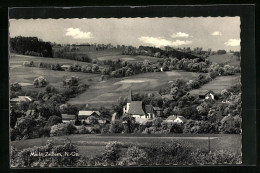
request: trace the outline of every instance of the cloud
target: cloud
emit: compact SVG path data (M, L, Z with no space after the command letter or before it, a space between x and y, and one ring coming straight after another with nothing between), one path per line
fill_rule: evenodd
M143 36L138 38L139 40L140 41L144 43L150 44L156 47L171 46L178 46L190 44L193 42L188 40L182 41L181 40L171 41L167 40L160 37L151 37Z
M190 34L179 32L175 33L174 33L170 36L173 38L185 38L192 37L188 35Z
M210 34L213 36L219 36L223 34L219 31L216 31Z
M66 30L66 34L64 35L69 36L70 36L74 38L75 39L88 39L92 38L92 33L90 32L84 32L82 31L78 28L71 28L73 27L65 29Z
M240 39L229 39L228 41L224 43L226 46L240 46Z

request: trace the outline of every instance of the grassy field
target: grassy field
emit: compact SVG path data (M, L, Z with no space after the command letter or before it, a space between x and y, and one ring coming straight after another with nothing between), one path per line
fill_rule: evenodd
M229 88L233 85L239 82L240 82L241 75L239 74L235 74L237 75L229 76L220 76L215 79L212 81L202 86L201 88L190 91L190 94L198 94L207 90L211 90L216 93L216 92L220 92L224 89L228 89Z
M104 151L105 145L109 142L113 141L117 141L122 143L126 146L135 145L141 146L145 146L153 144L158 144L170 142L176 140L182 141L191 146L194 150L199 149L206 151L208 151L209 146L209 142L208 138L210 135L210 147L211 151L220 150L235 152L240 153L242 144L241 140L241 135L207 134L173 134L161 135L157 135L133 134L112 134L108 135L104 134L87 134L83 135L74 135L54 137L33 139L17 141L12 141L11 145L15 147L20 150L24 148L36 146L44 146L49 139L53 139L56 145L63 144L66 139L70 139L72 143L77 145L79 149L79 153L84 156L91 157L100 154Z
M23 62L26 61L34 61L35 63L42 62L57 63L58 62L62 64L72 64L76 62L76 61L64 59L50 58L35 57L18 55L15 55L10 57L9 62L9 69L10 83L18 82L23 84L23 89L27 90L40 90L43 88L36 88L32 85L35 78L40 76L44 76L50 84L57 87L61 87L62 86L62 82L63 80L72 76L76 76L79 77L81 83L87 84L90 85L97 82L100 76L99 74L85 73L78 72L58 71L47 69L35 67L27 67L23 66ZM82 63L84 62L79 62Z
M172 81L178 78L181 78L188 81L197 77L200 74L198 73L179 71L172 71L168 72L145 73L132 76L123 78L113 78L106 81L102 81L95 84L90 87L87 91L68 101L73 104L85 103L92 107L97 107L101 106L108 107L115 103L119 97L127 97L128 93L130 89L135 93L146 93L150 92L158 95L159 89L168 85L169 81Z
M240 61L238 57L233 55L234 54L232 54L226 53L228 54L218 55L212 55L208 57L209 61L219 63L225 63L236 67L240 67Z
M137 55L139 56L122 55L122 50L115 49L111 49L99 51L93 50L87 50L83 48L85 47L80 47L80 50L77 52L68 52L65 54L72 54L83 55L81 56L87 55L93 60L99 60L101 61L106 60L110 60L115 61L119 59L123 61L134 62L143 62L144 60L148 60L151 62L163 61L163 59L157 58L156 57Z
M76 97L71 99L69 102L73 104L83 104L81 103L89 104L90 107L98 107L102 106L109 107L116 102L119 97L126 97L130 88L134 92L144 93L151 92L157 94L160 88L166 86L168 82L180 78L187 80L187 81L196 77L200 74L198 73L179 71L162 72L152 73L146 73L128 77L122 78L112 78L106 81L99 81L100 74L84 73L79 72L57 71L53 71L53 70L35 67L27 67L23 66L23 61L34 61L36 64L40 62L44 62L66 64L72 64L77 63L83 65L87 63L82 62L78 62L73 60L54 58L47 58L28 56L12 54L9 60L10 68L10 83L18 82L22 84L24 90L34 90L39 91L45 88L36 88L32 85L35 78L39 76L44 76L50 84L56 87L61 87L63 80L72 76L76 76L79 77L81 83L90 85L90 87L87 91ZM142 56L138 56L134 58L139 58ZM121 57L125 55L119 55Z

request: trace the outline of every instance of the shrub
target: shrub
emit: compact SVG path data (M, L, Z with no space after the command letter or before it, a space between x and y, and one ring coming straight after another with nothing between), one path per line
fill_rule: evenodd
M110 129L109 128L110 133L120 133L124 130L124 126L122 124L119 120L115 120L114 123L111 124Z
M120 157L121 150L122 144L119 142L113 141L115 142L110 142L106 145L104 153L102 153L102 154L105 164L111 165L115 165L119 159Z
M51 128L49 126L45 127L47 126L40 128L39 131L39 136L42 137L49 137L50 135Z
M11 159L11 165L15 167L47 167L68 166L75 166L79 159L78 148L69 141L66 141L64 145L60 145L54 146L54 144L52 141L48 141L48 143L44 146L38 147L26 148L17 153L17 151L13 149L11 153L12 158L16 157L15 159ZM45 157L37 155L38 154L46 154L46 152L50 154L53 153L58 154L62 157L56 156L45 156Z
M23 66L28 67L34 67L35 66L33 61L27 62L29 61L24 61L23 64Z
M169 165L185 163L189 158L192 151L192 150L189 146L184 143L180 141L173 141L169 143L167 143L152 145L149 146L144 148L147 154L147 164L148 164L157 165L155 164L164 165Z
M211 152L203 152L199 150L192 152L190 157L189 159L189 163L196 164L232 164L236 164L241 163L241 155L236 154L238 153L233 153L229 151L223 151L223 150Z
M21 90L22 87L19 83L15 82L17 83L12 83L10 86L10 90L16 92L20 90Z
M161 127L162 122L163 122L162 118L157 118L152 121L152 126L157 128Z
M50 116L45 126L49 126L48 127L58 124L63 122L62 121L61 117L54 115L55 116Z
M35 87L45 87L47 84L47 80L42 76L39 77L34 79L34 83Z
M110 133L109 129L110 131L110 128L111 125L110 124L106 124L104 128L102 128L101 133L108 134L106 133Z
M66 123L61 123L56 125L55 125L51 127L50 136L59 136L71 134L75 133L76 129L76 127L71 123L64 124Z
M134 146L133 147L129 147L127 151L125 156L123 158L121 162L118 163L121 165L126 165L124 166L135 165L140 165L145 164L145 162L147 158L147 153L142 149L138 147Z
M78 127L77 128L77 133L80 134L86 134L90 133L88 129L84 126L83 125Z
M177 123L173 123L170 129L170 132L173 133L183 133L183 126L181 124Z

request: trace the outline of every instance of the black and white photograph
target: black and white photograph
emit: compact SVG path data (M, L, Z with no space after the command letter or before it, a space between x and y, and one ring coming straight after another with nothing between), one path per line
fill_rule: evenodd
M104 167L117 166L121 167L136 166L235 165L242 165L242 129L241 72L241 48L240 29L241 21L239 16L209 17L158 17L109 18L9 19L9 78L10 120L9 124L10 152L10 168L65 167Z

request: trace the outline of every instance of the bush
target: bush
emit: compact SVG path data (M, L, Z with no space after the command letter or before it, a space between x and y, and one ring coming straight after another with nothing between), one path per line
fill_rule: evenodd
M50 135L51 128L48 126L47 127L43 127L39 129L39 136L42 137L49 137Z
M111 125L110 124L106 124L104 128L102 128L101 133L105 134L110 133L110 127Z
M88 129L84 126L83 125L78 127L77 128L77 133L80 134L89 134L90 133Z
M241 163L242 160L241 155L236 154L229 151L223 151L223 150L211 152L203 152L199 150L192 152L190 158L189 157L189 162L193 164L200 164L198 165L205 164L236 164Z
M61 117L54 115L55 116L50 116L45 126L49 127L57 124L62 123L62 121Z
M14 167L48 167L67 166L75 166L77 163L80 157L79 156L77 147L69 142L71 141L66 141L64 145L60 145L54 146L54 144L52 141L48 141L48 143L44 146L38 147L26 148L22 150L19 152L14 149L11 150L11 158L15 158L16 159L11 159L11 166ZM36 156L39 154L45 154L47 153L49 154L54 153L61 156Z
M147 153L142 149L138 147L134 146L133 147L129 147L127 151L125 156L124 156L122 160L119 164L122 165L128 166L133 165L137 165L139 166L140 164L144 164L147 158Z
M183 133L183 126L181 124L177 123L173 123L170 129L170 132L173 133Z
M192 149L184 143L179 141L173 141L170 143L165 143L158 145L159 144L149 146L144 148L147 154L147 159L146 157L147 164L157 165L165 165L182 164L187 162L188 159L189 161L190 154L192 151Z
M157 128L161 127L162 122L163 122L162 118L157 118L152 121L152 126Z
M119 120L115 120L114 123L111 124L109 131L111 133L120 133L124 130L124 126L122 124Z
M21 90L22 86L20 84L16 82L17 83L12 83L10 86L10 90L16 92Z
M45 87L47 84L47 80L42 76L39 77L35 79L34 78L34 83L35 87Z
M104 160L105 164L111 165L115 165L119 159L120 157L122 144L120 142L116 142L116 141L114 142L110 142L106 145L104 153L102 153L102 156Z
M73 134L76 132L76 127L71 123L62 123L55 125L51 127L50 136L60 136L64 135Z

